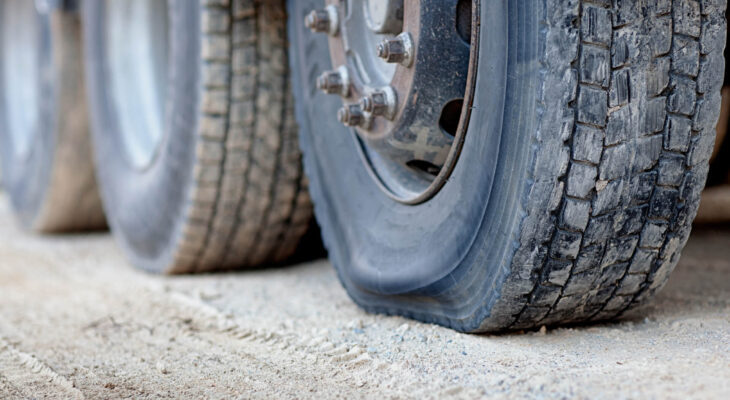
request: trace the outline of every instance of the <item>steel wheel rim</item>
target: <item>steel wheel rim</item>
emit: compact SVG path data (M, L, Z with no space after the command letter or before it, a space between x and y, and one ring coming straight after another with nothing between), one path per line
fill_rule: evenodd
M107 54L110 99L117 115L124 152L131 165L138 169L145 169L151 165L159 152L165 133L165 113L168 85L168 0L126 0L124 1L107 1L105 5L104 43Z
M42 29L41 18L36 12L34 2L25 0L5 0L2 4L1 29L3 54L1 58L3 96L5 96L5 115L7 132L15 152L24 158L29 153L40 126L41 104L41 74L40 70Z
M470 115L478 56L479 1L452 0L449 4L411 0L372 0L363 2L350 0L328 0L325 9L312 11L305 20L305 25L314 31L329 35L329 48L334 70L324 72L317 80L317 87L329 95L340 95L344 105L337 115L339 121L351 128L364 162L372 176L386 195L399 202L414 205L422 203L436 195L447 181L459 157ZM359 42L373 42L362 27L366 25L374 30L370 21L352 24L352 20L374 3L399 10L403 18L397 27L375 32L372 36L382 39L380 46L371 48L371 54L353 54L366 48ZM428 60L430 54L423 49L433 49L438 42L431 33L432 26L440 26L449 36L442 46L451 45L455 52L449 63ZM457 103L456 111L450 113L450 132L446 132L441 122L450 103ZM385 60L396 70L385 74L379 66ZM439 67L447 72L441 76L457 76L440 80L434 73ZM393 58L386 45L401 51ZM431 82L430 77L438 83L424 89L423 82ZM469 24L466 36L460 31L465 21ZM458 34L460 45L453 45ZM431 103L421 100L435 98ZM420 108L429 112L415 112ZM379 59L373 63L372 55ZM380 107L377 113L373 104ZM363 17L369 17L366 10Z

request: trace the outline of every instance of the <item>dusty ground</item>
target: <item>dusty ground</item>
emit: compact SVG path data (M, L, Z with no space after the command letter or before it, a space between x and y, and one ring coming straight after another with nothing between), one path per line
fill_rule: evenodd
M268 398L273 397L296 398L472 398L476 396L546 398L730 398L730 230L697 231L668 287L656 300L617 323L497 336L466 335L400 318L366 314L357 308L342 290L330 265L325 261L283 269L201 277L158 278L139 273L126 264L108 235L43 238L23 233L12 223L4 197L0 201L0 398L178 398Z

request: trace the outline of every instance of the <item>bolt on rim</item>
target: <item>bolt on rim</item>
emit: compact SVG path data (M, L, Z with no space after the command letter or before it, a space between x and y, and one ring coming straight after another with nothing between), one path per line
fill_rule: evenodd
M343 104L336 116L343 125L350 128L361 147L363 158L386 195L406 204L422 203L437 193L446 181L458 159L468 123L475 76L478 26L478 1L457 0L328 0L324 9L312 10L305 18L305 26L315 33L328 35L329 52L334 69L321 72L315 86L328 95L339 96Z

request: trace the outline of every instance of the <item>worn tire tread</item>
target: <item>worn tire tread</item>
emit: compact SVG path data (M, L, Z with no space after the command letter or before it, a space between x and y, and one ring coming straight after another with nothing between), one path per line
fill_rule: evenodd
M707 174L719 111L724 65L723 53L726 31L725 0L656 0L647 2L598 0L571 1L549 0L544 23L547 30L545 56L541 63L545 74L539 128L533 140L538 152L529 181L519 246L497 302L478 330L528 329L544 325L614 318L649 298L665 285L689 236Z

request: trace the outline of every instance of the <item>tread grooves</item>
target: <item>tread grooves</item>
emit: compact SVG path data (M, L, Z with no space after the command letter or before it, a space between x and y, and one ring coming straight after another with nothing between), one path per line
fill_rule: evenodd
M245 260L237 260L238 257L232 257L232 249L235 237L245 222L242 218L241 214L241 210L245 208L250 195L249 191L251 183L251 172L254 162L254 150L256 147L256 140L255 135L257 122L254 118L249 125L251 137L248 150L246 152L246 158L250 164L246 166L243 176L243 184L242 193L236 202L235 211L235 225L230 231L226 239L223 252L220 256L225 260L223 264L229 264L232 260L246 263ZM252 117L258 114L258 102L256 101L261 85L261 72L257 65L251 96L254 99L252 103ZM253 3L249 6L253 9L252 15L246 16L253 20L256 27L256 34L260 31L258 22L260 9L258 4ZM258 34L255 42L252 46L254 60L258 65L261 61L261 56L258 47Z
M202 271L201 262L205 255L211 242L215 224L223 194L224 173L227 159L227 153L224 145L222 150L219 165L221 173L215 187L214 203L211 214L207 222L202 246L195 255L193 263L196 272ZM224 115L231 115L232 85L229 85L226 89L226 110ZM224 119L223 136L220 141L223 144L227 142L230 135L230 118ZM227 38L228 44L228 59L223 61L231 62L233 55L233 40L229 34ZM233 22L231 18L228 22L228 33L232 31ZM229 69L229 75L233 75L233 71ZM212 114L205 111L205 115L209 116ZM221 10L225 12L229 10L225 9Z
M488 318L482 323L480 330L533 328L538 325L614 318L663 287L687 239L707 172L722 74L707 68L721 68L715 60L724 38L725 20L711 15L724 15L725 1L704 0L656 0L645 3L634 1L587 0L570 3L548 1L547 9L562 7L564 15L548 15L550 29L563 31L554 35L562 39L560 53L572 56L564 61L575 78L559 82L573 84L572 97L564 97L564 113L572 112L570 134L549 138L553 157L558 148L568 148L569 154L563 163L545 160L538 155L533 176L533 190L541 190L546 199L525 205L532 232L525 231L501 296ZM560 75L562 67L547 58L547 73ZM555 121L542 121L539 130L555 128ZM576 21L571 28L562 23L567 18ZM537 169L550 167L552 176ZM575 51L565 39L574 40Z
M204 75L203 113L196 152L195 181L188 212L184 222L181 242L175 250L173 264L168 272L176 273L199 272L245 267L271 261L274 254L291 255L305 230L299 229L286 235L288 224L270 223L278 211L287 221L294 220L293 215L311 216L311 203L296 201L306 194L306 186L300 184L301 170L296 132L287 129L293 111L288 103L287 65L279 65L286 62L285 14L272 14L284 9L283 2L265 2L257 0L203 0L202 9ZM281 210L283 201L292 209ZM296 175L298 180L292 181L288 175ZM294 200L285 197L293 191ZM263 104L267 105L266 111L258 108Z
M286 138L282 137L275 154L276 160L273 173L273 178L269 183L269 187L267 191L270 200L266 206L263 213L262 219L263 225L257 230L254 241L251 244L247 252L253 260L252 264L256 264L260 262L259 258L263 258L259 254L262 248L262 243L263 227L271 229L270 221L272 210L276 206L277 188L280 178L282 158L286 143ZM286 119L287 108L283 105L279 118L277 129L283 136ZM286 84L287 80L283 80L281 88L281 93L285 93L288 88ZM257 25L260 23L257 18Z

